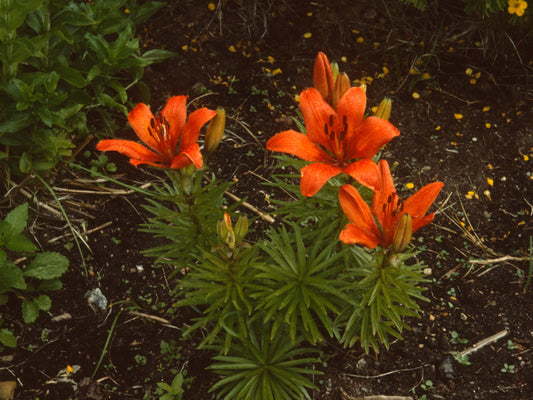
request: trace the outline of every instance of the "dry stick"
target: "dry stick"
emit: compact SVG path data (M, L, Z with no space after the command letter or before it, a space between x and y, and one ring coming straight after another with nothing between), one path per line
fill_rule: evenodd
M88 194L111 195L127 195L137 192L133 189L129 190L121 190L109 188L102 188L102 190L91 190L73 189L57 187L53 187L54 190L60 192L74 193L83 194ZM146 189L152 185L151 181L140 186L138 187L141 189Z
M464 357L490 344L506 336L509 332L507 329L505 329L495 334L476 343L472 346L471 347L464 350L459 354L463 357Z
M33 200L38 206L43 208L47 210L56 216L60 217L60 218L64 219L64 217L62 213L55 208L39 201L30 193L25 189L21 187L20 186L19 190L24 196L30 200Z
M85 232L83 233L86 235L90 234L99 230L103 229L108 226L112 224L112 221L109 221L97 227L92 229ZM54 238L53 238L48 241L50 244L55 242L66 237L68 237L72 235L70 232Z
M341 393L343 400L413 400L413 398L409 396L397 396L391 395L393 396L381 395L375 395L359 397L354 397L346 393L344 389L340 386Z
M245 207L249 209L260 216L263 220L270 223L274 223L275 219L269 215L266 214L261 211L251 204L245 201L244 201L237 196L233 194L226 190L225 194L232 198L234 201L239 202Z

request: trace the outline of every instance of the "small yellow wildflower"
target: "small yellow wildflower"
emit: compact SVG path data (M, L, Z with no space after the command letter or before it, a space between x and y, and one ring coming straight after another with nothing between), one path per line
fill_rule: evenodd
M420 94L416 92L414 92L413 91L412 96L414 99L418 99L420 98Z
M208 4L208 8L210 11L214 11L216 8L215 4L211 2L211 3Z
M308 39L312 37L312 33L308 32L306 33L304 33L303 37L306 39Z
M485 127L488 129L491 128L491 124L489 123L485 123Z
M414 188L414 184L410 182L406 184L406 188L410 190Z
M526 1L522 0L508 0L508 13L511 14L515 14L519 17L523 16L528 5Z

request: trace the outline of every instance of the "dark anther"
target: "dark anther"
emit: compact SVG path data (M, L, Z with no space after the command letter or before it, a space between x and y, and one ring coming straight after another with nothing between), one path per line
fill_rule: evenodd
M340 132L340 140L343 141L345 139L346 133L346 126L344 130Z

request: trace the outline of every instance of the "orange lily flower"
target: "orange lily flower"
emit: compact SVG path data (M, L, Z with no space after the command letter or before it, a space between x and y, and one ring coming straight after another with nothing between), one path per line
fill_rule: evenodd
M407 214L411 217L413 233L431 222L434 217L434 213L425 215L427 211L437 196L443 186L443 182L435 182L422 187L418 192L411 196L402 204L395 190L393 181L387 161L380 159L378 166L382 182L381 189L374 192L371 209L362 198L356 188L351 185L345 185L340 188L339 198L342 209L350 222L341 232L339 237L341 241L347 244L358 244L372 249L380 245L385 248L389 247L393 243L396 232L403 215Z
M302 194L307 197L315 195L329 179L341 173L346 173L363 185L375 190L379 189L380 181L378 168L372 159L383 145L387 143L394 137L399 135L399 131L388 121L373 116L363 119L366 105L366 95L362 88L353 87L344 92L335 110L325 101L319 91L313 88L305 89L300 95L300 108L302 112L307 134L289 130L276 134L267 143L268 150L292 154L304 160L314 162L302 168L300 187Z
M154 117L148 106L142 103L138 104L128 115L128 121L138 137L145 145L134 141L118 139L103 139L97 145L97 149L101 151L116 151L130 158L130 163L135 166L146 164L158 167L176 169L180 169L193 163L197 169L202 167L203 161L198 142L201 127L216 115L216 111L202 108L191 113L187 119L186 101L188 96L172 96L167 102L160 114Z

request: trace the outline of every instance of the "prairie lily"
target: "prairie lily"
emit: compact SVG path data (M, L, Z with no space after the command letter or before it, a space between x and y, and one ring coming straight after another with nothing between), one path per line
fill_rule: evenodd
M398 196L395 190L393 181L387 161L381 159L378 164L381 178L381 189L374 192L371 209L362 198L355 187L348 185L341 186L339 193L339 198L342 209L350 222L340 233L340 240L347 244L358 244L373 249L379 245L386 249L393 244L393 251L403 251L407 245L410 235L431 222L434 217L434 213L425 215L427 211L444 185L440 182L435 182L425 186L401 204ZM410 216L401 218L405 215Z
M382 146L387 143L394 137L399 135L399 131L388 121L373 116L363 119L366 105L366 94L360 87L351 87L343 94L335 110L326 102L318 90L311 88L304 90L300 97L300 108L302 112L307 134L289 130L276 134L266 143L269 150L292 154L312 163L302 168L300 187L303 196L310 197L317 193L329 179L341 173L346 173L363 185L375 190L380 188L380 180L378 168L372 159Z
M158 167L176 169L180 169L192 164L198 169L202 167L203 161L198 142L201 127L216 115L216 111L202 108L191 113L187 119L186 101L188 96L174 96L169 99L160 114L154 117L148 106L142 103L138 104L128 115L129 123L138 137L145 145L134 141L118 139L103 139L97 145L97 149L101 151L116 151L130 158L130 163L135 166L146 164Z

